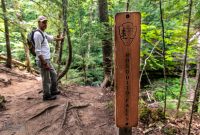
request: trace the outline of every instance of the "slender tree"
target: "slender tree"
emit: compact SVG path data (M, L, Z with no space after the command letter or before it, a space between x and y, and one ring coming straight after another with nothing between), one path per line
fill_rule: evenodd
M194 114L196 110L195 109L195 108L198 104L198 102L195 102L197 98L200 98L198 97L197 96L200 86L200 73L198 76L197 82L195 88L195 92L192 106L190 117L189 127L188 130L188 135L190 135L191 125L192 124L193 112Z
M197 51L197 66L196 79L198 80L200 73L200 53L199 55L200 51L199 53L200 49L200 30L198 30L198 32L188 41L192 41L194 38L198 38ZM200 90L199 92L200 86L200 85L197 85L196 92L196 98L194 99L195 101L193 110L194 112L198 112L198 105L200 94ZM200 83L200 82L197 82L197 84Z
M59 74L60 73L60 69L62 62L62 55L63 49L64 41L63 39L59 45L59 49L58 62L57 60L58 66L57 73ZM66 19L66 13L64 13L66 9L65 10L64 8L66 8L66 4L64 5L63 5L63 12L62 10L63 14L62 16L63 18L63 22L64 20L63 27L64 27L63 30L63 35L65 38L66 30L67 32L66 26L66 22L67 24ZM65 3L65 1L63 0L63 3ZM58 42L57 45L58 47Z
M54 58L54 62L59 64L61 60L59 57L59 54L61 42L60 41L56 41L55 50L54 54L55 54ZM61 32L62 34L61 30L62 30L60 25L58 25L57 32L58 32L57 37L60 38L61 36ZM58 20L61 20L62 19L62 15L61 11L59 11L58 18Z
M112 48L112 38L111 27L109 26L108 9L108 5L107 0L98 0L99 13L99 17L100 21L104 26L105 27L104 38L102 40L102 45L103 59L104 75L104 80L101 86L104 87L106 87L110 85L111 81L112 64L112 57L113 53Z
M159 3L160 7L159 5L160 9L160 18L162 29L162 34L163 48L162 55L163 53L163 70L164 78L165 86L164 84L165 92L164 107L164 114L165 116L166 108L167 94L167 84L166 69L166 61L165 54L166 50L165 43L165 30L163 18L163 13L162 4L162 0L159 0Z
M6 14L7 14L5 1L3 0L1 0L2 9L3 11L4 23L5 31L6 45L7 54L6 67L11 68L12 66L12 61L11 63L12 59L11 53L10 42L9 34L8 23L8 19Z
M129 10L130 0L127 0L126 9L127 12Z
M72 48L71 39L68 26L67 21L67 10L68 2L67 0L63 0L63 5L62 3L63 7L63 12L64 28L64 32L63 32L65 36L65 32L67 36L68 49L69 53L68 51L69 55L68 53L68 59L66 59L66 64L64 69L59 75L57 79L58 81L65 75L66 75L70 67L72 60Z
M178 101L177 105L177 109L176 112L177 110L176 116L178 116L180 104L183 91L183 88L185 76L185 71L187 59L188 48L189 44L189 40L190 26L191 18L192 4L192 0L190 0L189 7L190 5L189 10L188 24L187 26L186 41L186 43L184 55L184 59L183 70L181 80L180 92Z
M31 69L30 54L29 56L30 52L29 54L29 48L27 43L25 33L23 32L21 32L21 35L24 46L25 54L26 60L26 64L27 68L26 66L28 72L29 71L30 73Z
M26 30L24 29L20 29L20 33L21 33L22 40L24 47L25 54L26 60L27 71L29 71L30 73L31 69L31 65L29 51L28 43L27 42L25 32L26 34ZM23 18L22 13L17 13L16 15L19 21L19 26L22 27L20 24L23 22Z

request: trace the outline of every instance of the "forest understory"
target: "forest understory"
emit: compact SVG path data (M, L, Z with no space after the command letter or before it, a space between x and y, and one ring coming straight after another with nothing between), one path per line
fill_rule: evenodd
M200 83L200 0L172 0L168 1L156 0L137 0L133 1L127 0L53 0L1 0L0 21L0 135L115 135L119 134L115 121L115 107L116 109L116 118L124 119L123 124L128 125L132 123L128 120L134 120L139 117L138 126L132 129L132 134L137 135L200 135L200 115L199 111ZM35 60L43 50L48 53L41 54L41 58L48 54L52 64L56 70L57 74L57 79L61 93L55 101L42 101L42 93L41 79ZM35 41L34 35L36 28L43 31L45 35L42 36L46 43ZM49 42L46 35L51 35L56 42ZM40 59L44 67L49 69L48 64L42 59ZM130 135L131 130L127 129ZM33 55L38 52L37 56Z
M1 103L0 120L0 134L3 135L71 135L113 135L117 134L118 130L115 125L114 116L114 92L96 87L72 85L73 86L59 86L61 93L55 101L43 101L42 98L41 79L39 75L35 75L22 71L17 68L12 69L8 69L1 65L0 68L0 86L1 88L0 95L4 97ZM187 130L189 121L189 113L184 113L177 119L174 118L175 112L168 110L166 119L165 120L160 112L159 114L159 109L156 105L140 103L140 119L138 127L132 129L133 134L144 135L159 135L187 134ZM192 131L191 133L195 135L200 134L200 115L195 115L192 126Z

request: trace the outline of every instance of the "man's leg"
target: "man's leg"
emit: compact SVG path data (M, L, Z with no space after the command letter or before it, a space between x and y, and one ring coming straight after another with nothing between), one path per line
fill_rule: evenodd
M50 71L47 70L43 68L41 68L42 81L43 89L43 97L50 97L51 96L50 89L50 83L51 85L50 76Z
M57 98L55 96L51 96L50 86L51 84L50 75L50 71L46 69L44 69L41 65L40 61L37 61L37 64L39 68L40 66L42 80L43 92L43 100L52 100Z
M55 95L60 94L60 91L58 91L57 86L57 74L52 64L50 62L50 71L51 83L50 90L52 95Z

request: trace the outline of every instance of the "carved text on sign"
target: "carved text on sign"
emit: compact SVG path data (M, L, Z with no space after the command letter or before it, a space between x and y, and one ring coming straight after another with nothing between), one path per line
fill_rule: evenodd
M136 26L133 26L133 24L129 22L125 23L123 23L119 28L120 38L126 46L131 45L131 43L133 42L133 38L134 39L136 34L137 28Z
M125 90L126 91L125 98L126 96L125 101L125 105L126 103L125 108L125 113L126 117L125 115L126 121L125 125L128 126L129 125L128 120L129 122L129 113L128 115L129 109L129 96L130 92L129 83L129 78L130 68L129 70L130 62L130 58L129 60L130 54L128 53L126 53L125 60L125 67L126 73L125 71L126 77L126 83L125 87L126 85Z

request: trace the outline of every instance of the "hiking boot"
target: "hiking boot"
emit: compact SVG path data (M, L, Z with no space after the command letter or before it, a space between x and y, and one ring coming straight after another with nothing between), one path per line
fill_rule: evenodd
M62 92L58 91L55 91L51 92L51 95L58 95Z
M55 100L56 98L56 96L54 95L50 95L52 96L43 96L43 101L50 100Z

